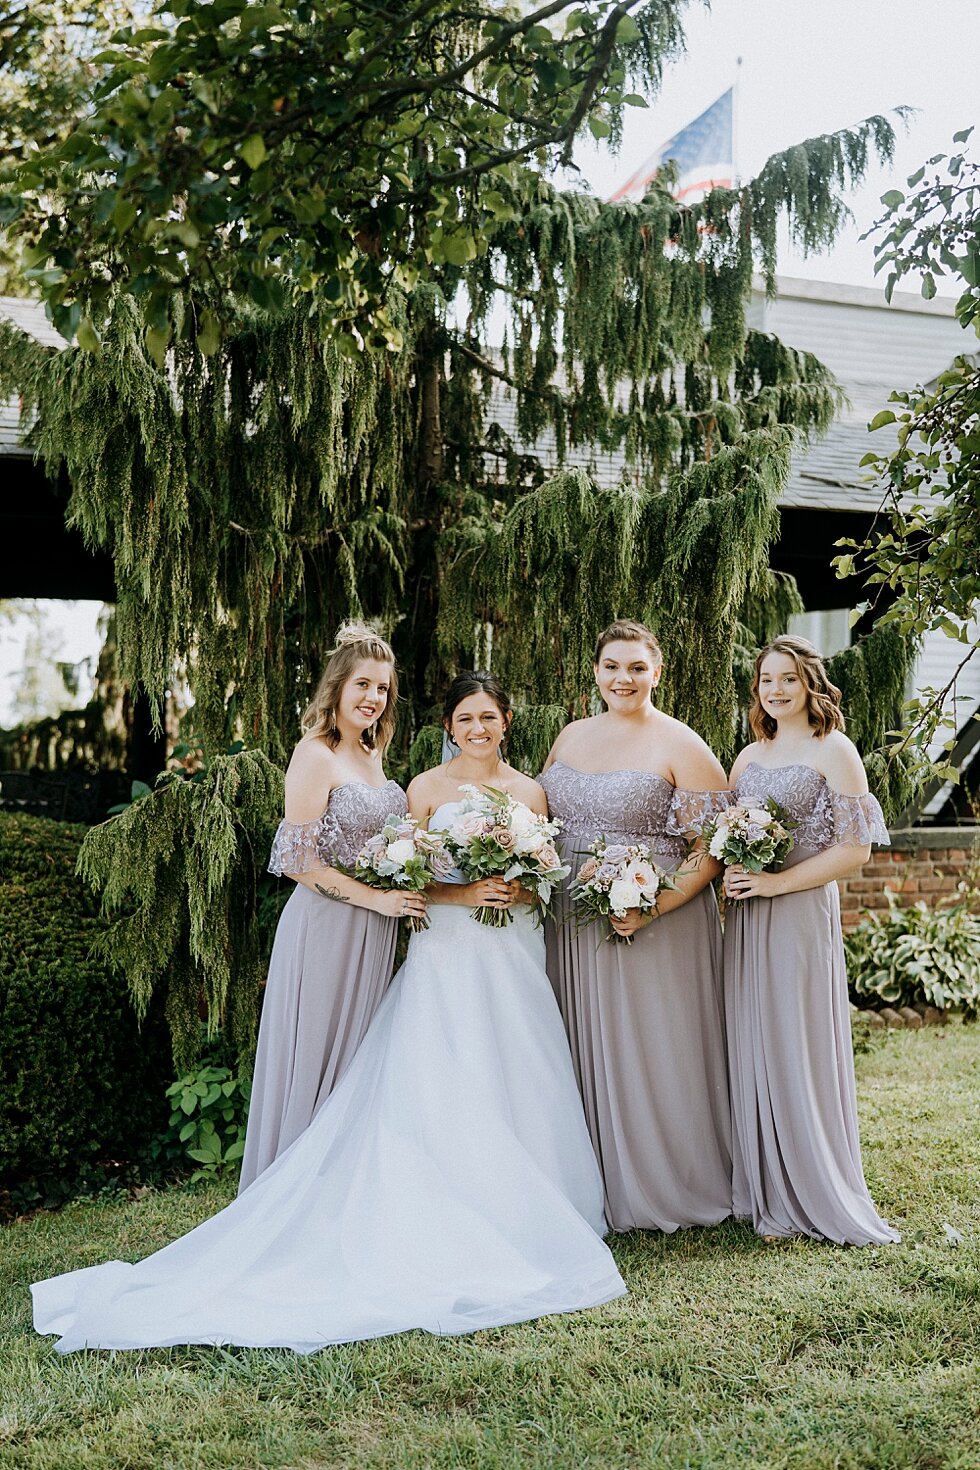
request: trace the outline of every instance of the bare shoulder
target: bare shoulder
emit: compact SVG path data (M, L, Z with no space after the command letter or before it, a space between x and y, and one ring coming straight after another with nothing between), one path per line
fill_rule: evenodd
M304 738L296 746L291 756L285 777L285 795L286 817L290 822L301 823L316 820L325 811L331 791L339 779L339 770L335 755L321 738Z
M844 795L865 795L868 791L868 781L861 757L854 743L841 731L832 731L822 738L820 770L832 788Z
M510 794L541 815L547 815L548 811L546 794L538 782L516 770L512 769L508 776L508 787Z
M729 780L729 784L733 789L739 777L747 766L759 757L760 749L759 742L754 742L740 750L731 769Z
M438 796L439 784L439 769L435 768L422 772L409 783L406 793L410 813L418 821L425 822L439 804Z
M595 728L598 717L592 716L570 722L560 731L545 762L545 770L557 759L565 760L577 750L586 747L595 733Z
M710 790L725 789L727 782L724 770L714 753L700 735L689 726L671 716L661 715L662 724L660 728L669 745L670 763L675 785L679 788L690 790Z

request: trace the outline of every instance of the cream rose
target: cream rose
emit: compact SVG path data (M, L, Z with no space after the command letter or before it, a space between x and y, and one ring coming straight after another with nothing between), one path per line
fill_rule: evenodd
M416 844L410 839L402 838L388 844L386 855L389 861L403 866L417 854Z
M612 911L618 917L623 917L628 909L640 907L642 895L639 888L635 883L623 878L613 880L610 887L609 896Z

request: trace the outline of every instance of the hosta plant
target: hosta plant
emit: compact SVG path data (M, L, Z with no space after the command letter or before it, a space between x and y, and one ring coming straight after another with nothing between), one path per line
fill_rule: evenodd
M930 908L923 900L906 908L890 895L888 910L868 913L845 939L851 998L860 1006L873 996L890 1005L910 1005L921 1001L942 1009L958 1008L975 1013L980 1007L980 916L970 902L978 895L966 893L960 902L945 908Z

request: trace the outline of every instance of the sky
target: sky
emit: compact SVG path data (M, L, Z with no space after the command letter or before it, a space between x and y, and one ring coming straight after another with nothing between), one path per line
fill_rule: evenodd
M881 213L880 196L891 187L904 188L907 177L934 154L954 152L953 133L980 121L980 0L726 0L713 0L710 10L695 2L686 11L687 56L668 70L660 93L649 109L630 109L623 144L617 158L590 140L579 147L575 160L595 192L605 196L613 192L658 146L699 114L738 78L736 94L736 165L742 179L752 177L772 154L806 138L851 125L862 118L906 104L919 110L906 129L901 123L894 165L869 171L866 183L850 202L856 220L832 251L806 259L783 246L780 273L868 287L880 284L873 272L873 242L858 239Z
M779 269L781 274L872 287L879 284L873 270L873 243L859 238L881 212L880 195L899 186L931 155L951 152L953 133L980 121L980 0L732 0L715 0L709 11L697 0L686 12L687 55L667 71L661 91L649 109L629 109L623 146L617 156L590 140L579 147L575 158L585 178L600 196L612 193L658 146L700 113L738 78L736 101L736 163L742 179L754 175L770 155L808 137L845 127L869 115L905 105L919 109L907 128L900 125L895 162L887 171L876 166L850 204L856 220L831 251L805 260L784 243ZM99 605L80 603L60 610L51 604L50 618L64 636L59 658L74 662L97 651L96 621ZM23 633L0 627L0 721L3 725L23 649ZM955 292L949 282L937 281L940 293ZM974 151L980 155L980 133Z

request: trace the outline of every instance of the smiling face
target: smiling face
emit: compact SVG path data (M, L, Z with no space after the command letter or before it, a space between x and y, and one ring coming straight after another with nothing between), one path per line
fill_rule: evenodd
M359 734L373 725L380 719L388 703L392 672L391 665L380 659L365 659L358 662L341 689L336 714L338 728L346 726Z
M450 718L446 724L447 732L463 754L479 757L498 754L509 725L510 721L490 695L482 690L464 697L455 707Z
M611 713L627 714L643 710L648 706L661 674L662 664L644 643L637 641L615 640L605 644L594 668L595 679L602 699Z
M800 673L795 659L788 653L771 652L767 655L760 666L758 678L758 696L762 710L774 720L784 720L802 717L809 720L809 690Z

